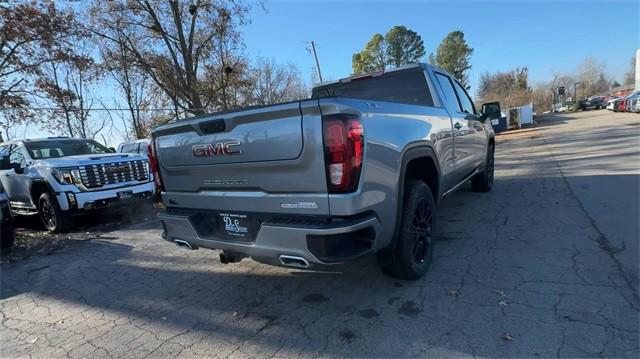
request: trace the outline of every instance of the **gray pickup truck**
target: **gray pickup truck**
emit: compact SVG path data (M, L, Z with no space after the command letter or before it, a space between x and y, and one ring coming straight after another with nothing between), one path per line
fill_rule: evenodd
M375 254L384 273L398 278L418 279L427 271L433 254L436 204L469 179L475 191L489 192L493 184L495 135L489 119L499 116L499 103L483 104L484 114L478 112L466 90L447 72L426 64L417 64L393 70L349 78L316 86L310 99L300 101L189 118L156 128L152 133L151 164L166 209L158 215L164 227L164 239L190 249L201 247L222 250L220 257L224 263L236 262L247 256L264 263L300 268L319 268Z

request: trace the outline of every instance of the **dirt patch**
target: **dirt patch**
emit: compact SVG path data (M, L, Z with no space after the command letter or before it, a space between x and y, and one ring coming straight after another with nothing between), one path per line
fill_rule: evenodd
M28 216L15 216L16 236L14 246L9 250L3 250L0 256L0 263L15 262L35 256L48 256L59 250L87 240L100 239L110 239L106 233L134 224L154 221L156 217L156 211L151 203L146 203L131 207L120 207L91 212L75 217L75 225L71 231L63 234L55 234L45 231L38 215Z

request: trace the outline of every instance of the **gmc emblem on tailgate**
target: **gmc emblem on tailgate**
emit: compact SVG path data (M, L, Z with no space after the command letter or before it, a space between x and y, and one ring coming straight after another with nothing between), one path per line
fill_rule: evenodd
M227 155L234 155L241 154L242 150L238 148L233 148L241 145L241 141L230 141L228 142L223 142L215 144L209 144L193 145L192 150L193 156L200 157L209 157Z

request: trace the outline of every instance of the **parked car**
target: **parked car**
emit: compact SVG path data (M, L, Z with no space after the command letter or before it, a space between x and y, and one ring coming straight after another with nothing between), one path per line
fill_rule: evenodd
M632 112L639 113L640 113L640 98L636 100L635 103L632 108Z
M625 96L620 102L620 104L618 106L618 111L621 112L625 112L626 110L626 106L628 98L628 97Z
M126 204L152 197L154 186L148 167L148 158L144 155L115 153L93 140L61 137L51 137L43 139L14 140L0 144L0 181L6 190L13 213L21 215L39 215L48 231L63 232L69 229L73 223L73 216L91 210Z
M627 96L625 102L625 111L630 112L635 112L636 110L636 106L640 97L640 92L634 92Z
M122 153L133 153L142 154L146 155L148 151L148 146L151 140L147 139L142 139L123 143L118 146L117 152Z
M589 104L589 107L593 109L598 109L598 110L606 107L605 97L601 96L597 96L588 100Z
M624 98L620 98L616 100L615 99L613 106L613 110L614 112L618 112L621 111L621 105L623 104Z
M614 111L616 104L617 100L619 103L620 97L611 97L607 99L607 104L606 106L607 110Z
M578 100L578 101L572 104L570 108L572 112L573 111L585 111L589 109L590 109L591 105L588 100Z
M164 125L152 131L151 167L158 173L165 210L158 215L163 224L165 239L188 249L200 247L224 250L220 256L222 263L235 262L247 256L265 263L297 268L321 267L375 254L384 273L398 278L417 279L425 274L432 259L435 231L434 220L438 203L469 180L475 192L491 191L494 179L494 133L490 120L500 116L500 103L484 104L484 115L477 111L465 88L445 71L427 64L417 64L398 69L348 78L314 87L311 99L191 118Z
M0 181L0 250L4 252L4 251L9 249L13 246L15 239L15 234L12 214L10 209L9 200L4 189Z

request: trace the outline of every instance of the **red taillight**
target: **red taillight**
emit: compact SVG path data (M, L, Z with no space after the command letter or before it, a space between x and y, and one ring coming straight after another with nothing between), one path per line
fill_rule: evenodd
M159 166L153 143L152 141L148 146L147 156L148 154L149 164L150 170L153 175L156 189L157 192L163 192L164 190L160 177L159 170Z
M352 115L333 115L323 117L323 127L325 159L327 182L329 193L339 193L352 192L356 190L358 185L362 164L364 147L363 128L360 119Z

